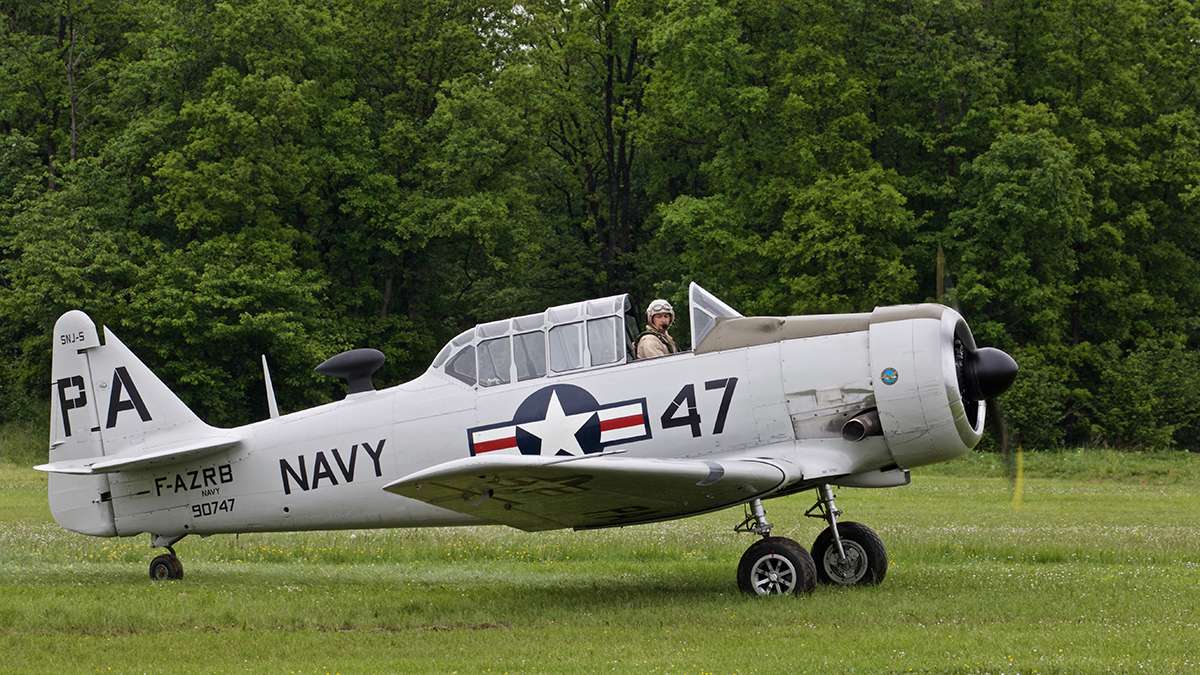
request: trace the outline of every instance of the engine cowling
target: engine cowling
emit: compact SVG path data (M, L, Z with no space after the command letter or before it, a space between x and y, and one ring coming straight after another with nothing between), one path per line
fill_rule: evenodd
M977 348L969 327L961 315L951 308L935 304L877 308L872 314L869 330L869 355L872 371L872 385L884 436L897 465L906 468L947 460L964 454L976 446L982 436L986 414L986 399L999 394L1008 387L1016 373L1016 363L1001 350Z

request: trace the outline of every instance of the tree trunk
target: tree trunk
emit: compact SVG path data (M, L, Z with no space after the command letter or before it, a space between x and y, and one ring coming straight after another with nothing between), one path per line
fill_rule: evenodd
M64 61L69 107L69 160L74 161L78 155L78 116L79 94L77 86L78 76L78 66L81 58L77 53L77 35L74 12L74 3L69 1L66 5L66 13L59 16L59 28L58 41L60 49L65 48Z
M622 248L633 254L633 250L632 177L632 167L634 152L634 143L629 137L628 112L623 118L624 124L619 136L618 158L619 170L619 223ZM620 74L624 97L628 97L631 91L638 55L638 40L632 36L624 72ZM626 99L624 108L628 111L629 103Z
M387 319L392 300L394 281L394 274L390 273L386 276L383 290L383 294L379 314L380 319Z
M603 7L604 14L602 18L605 43L604 63L605 71L604 105L603 118L605 138L605 152L607 204L608 209L605 245L608 250L607 258L612 267L621 247L619 235L619 204L618 183L619 179L615 156L616 150L614 127L614 104L615 88L614 43L610 0L605 0ZM615 275L615 269L609 269L606 284L611 291Z

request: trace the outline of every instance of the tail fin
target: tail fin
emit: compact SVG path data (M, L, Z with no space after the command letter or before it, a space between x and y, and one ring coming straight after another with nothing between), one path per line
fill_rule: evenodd
M206 435L212 428L205 424L105 326L104 345L100 344L93 322L82 311L72 311L62 316L56 325L54 346L52 407L56 415L52 422L51 445L71 441L76 445L85 440L94 451L89 455L115 455L132 446L140 446L150 442ZM99 433L99 448L89 435Z
M50 464L39 468L55 471L54 465L72 464L71 460L81 460L83 468L72 473L92 473L85 467L106 456L135 453L141 448L179 446L213 436L219 431L206 425L105 326L103 345L90 317L78 310L65 313L55 325L51 394ZM74 531L104 536L116 535L109 482L106 475L63 475L51 472L49 490L51 511L60 525Z

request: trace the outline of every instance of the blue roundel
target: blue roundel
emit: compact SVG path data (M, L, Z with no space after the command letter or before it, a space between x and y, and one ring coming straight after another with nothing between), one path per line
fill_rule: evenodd
M600 407L596 399L586 390L579 386L567 384L559 384L541 388L526 398L517 408L513 421L517 426L515 433L518 448L523 455L539 455L542 451L542 440L524 429L519 425L544 420L548 417L552 395L563 414L572 415L594 412ZM584 453L588 454L600 451L601 430L598 416L593 414L573 435ZM568 455L572 453L560 450L557 454Z
M894 385L898 380L898 371L894 368L890 367L883 370L881 374L881 381L886 385Z

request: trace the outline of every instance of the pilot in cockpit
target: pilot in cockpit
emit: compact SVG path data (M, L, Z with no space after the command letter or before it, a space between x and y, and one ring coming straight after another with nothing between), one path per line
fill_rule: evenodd
M636 348L636 355L638 359L654 358L676 353L678 349L673 339L668 332L669 328L674 320L674 311L670 303L664 299L654 299L646 309L647 321L647 327L639 336Z

